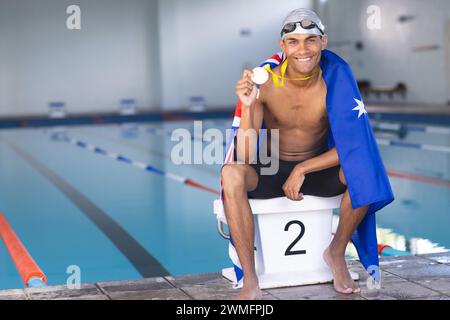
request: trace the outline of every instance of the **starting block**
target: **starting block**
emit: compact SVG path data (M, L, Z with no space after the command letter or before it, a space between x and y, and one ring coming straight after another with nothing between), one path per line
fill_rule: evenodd
M342 195L326 198L305 195L302 201L292 201L284 197L262 200L253 199L249 200L254 217L255 227L255 264L261 289L291 286L307 285L330 282L334 279L322 256L323 252L328 246L332 238L332 219L333 209L339 208ZM221 200L215 200L214 205L214 211L218 220L218 225L221 229L222 223L226 223L224 208ZM233 268L226 268L222 270L222 275L236 284L236 280ZM352 274L352 278L357 279L358 274ZM219 233L225 234L220 228Z
M136 115L137 113L137 103L135 99L121 99L120 102L120 115L125 116Z
M53 119L59 119L64 118L67 116L66 107L66 103L64 102L51 102L48 104L49 110L49 117Z

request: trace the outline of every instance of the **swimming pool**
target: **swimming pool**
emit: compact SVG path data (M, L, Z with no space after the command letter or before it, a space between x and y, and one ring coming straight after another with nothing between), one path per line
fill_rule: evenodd
M169 274L185 274L215 272L230 264L227 254L227 242L218 235L211 204L218 196L209 191L181 183L180 177L187 178L218 191L220 165L175 165L170 161L171 149L177 143L170 140L170 132L177 127L193 130L193 121L163 121L150 123L72 126L61 128L38 128L8 129L0 131L0 208L19 237L46 275L49 285L65 284L69 276L68 266L77 266L81 269L81 282L91 282L130 279ZM383 159L388 170L396 201L378 213L379 241L399 249L419 253L443 250L450 247L450 233L446 230L450 224L450 153L446 150L450 145L449 127L435 133L410 130L400 137L394 130L383 130L376 133ZM0 243L0 289L21 288L23 284L4 246ZM124 156L121 162L105 154L56 138L60 133ZM230 125L230 119L203 121L203 128L217 128L223 131ZM441 150L423 150L412 147L406 143L416 143L445 147ZM130 159L153 167L153 171L130 165ZM158 173L162 171L173 175L171 179ZM389 145L392 140L406 142Z

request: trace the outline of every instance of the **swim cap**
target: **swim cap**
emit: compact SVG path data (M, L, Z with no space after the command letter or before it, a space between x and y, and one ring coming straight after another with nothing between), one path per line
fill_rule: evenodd
M285 19L283 23L281 34L282 38L289 34L314 34L320 36L324 35L324 31L325 27L318 16L314 11L307 9L302 8L291 11Z

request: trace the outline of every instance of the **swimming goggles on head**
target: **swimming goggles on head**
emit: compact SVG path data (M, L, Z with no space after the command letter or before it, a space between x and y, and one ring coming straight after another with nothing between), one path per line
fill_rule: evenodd
M320 31L321 35L325 35L322 29L315 23L312 20L308 19L304 19L296 22L292 22L285 24L281 32L281 38L285 34L295 31L298 23L301 27L306 30L310 30L316 28Z

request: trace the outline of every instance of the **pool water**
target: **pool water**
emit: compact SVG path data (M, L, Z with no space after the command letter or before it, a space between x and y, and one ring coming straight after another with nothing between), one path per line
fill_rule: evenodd
M169 174L191 179L211 189L219 190L219 164L175 165L171 160L172 149L178 142L171 141L170 134L175 128L184 128L193 132L193 121L169 121L152 123L75 126L61 128L41 128L9 129L0 131L0 209L29 252L47 276L49 285L66 284L70 275L69 266L77 266L81 272L81 282L92 282L131 279L169 274L174 275L213 272L230 265L227 242L218 235L212 203L218 196L212 192L184 184ZM387 171L391 172L390 179L396 199L393 203L379 212L377 217L379 242L390 244L395 248L416 253L440 251L450 248L450 234L447 229L450 224L450 153L443 151L430 151L404 147L379 145ZM450 134L410 132L400 139L395 133L377 132L377 138L398 140L450 147ZM0 242L0 289L21 288L23 284L4 245ZM110 152L122 155L128 159L149 165L160 171L149 171L75 145L58 138L61 134L99 147ZM230 120L203 120L203 129L217 128L223 131L230 125Z

